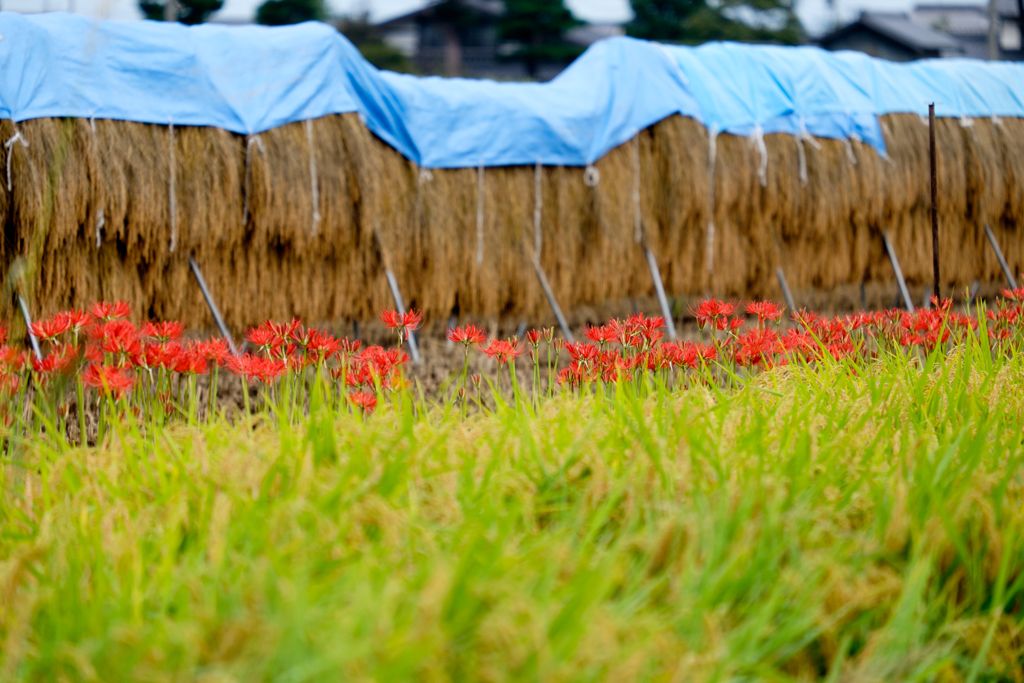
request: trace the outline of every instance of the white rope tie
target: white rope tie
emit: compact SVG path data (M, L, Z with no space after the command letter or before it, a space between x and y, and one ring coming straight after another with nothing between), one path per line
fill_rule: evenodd
M102 244L102 230L105 225L105 209L101 206L98 210L96 220L95 230L96 248L99 249ZM96 129L94 116L90 116L89 120L91 135L91 144L94 158L98 158L98 151L96 139Z
M542 219L542 182L543 166L539 158L535 167L535 189L534 216L534 257L539 263L542 245L542 235L541 231Z
M802 137L798 136L795 139L798 150L798 165L799 171L798 176L801 187L806 187L808 182L807 159Z
M305 123L309 153L309 161L311 181L312 207L312 217L311 236L316 237L319 224L321 220L321 215L319 209L319 193L314 143L313 127L312 120L307 119Z
M707 233L706 240L706 259L708 274L712 276L714 267L714 249L715 227L714 219L715 211L715 171L717 151L717 138L718 132L717 127L713 126L708 129L709 146L708 165L709 188Z
M930 125L929 116L924 114L919 114L919 118L923 125L927 126L926 127Z
M756 124L750 138L751 144L757 147L759 155L758 176L759 182L762 187L767 187L767 181L768 154L764 137L764 132L760 124Z
M7 187L8 192L12 192L12 176L11 165L13 154L13 148L14 144L19 143L26 149L29 145L28 141L22 136L21 132L16 129L14 135L4 142L7 157L6 161Z
M801 131L797 137L799 161L799 178L802 187L808 185L808 176L806 152L803 142L807 142L819 152L822 148L820 144L807 130L804 119L801 115L800 121Z
M641 168L639 131L634 136L633 154L634 170L633 202L634 206L634 242L640 244L643 238L642 231L641 192Z
M1003 124L1002 118L996 115L992 115L991 120L992 124L996 126L1002 126Z
M968 128L974 126L974 122L973 118L966 116L961 116L959 121L961 128Z
M256 147L265 157L266 151L265 146L260 136L258 135L250 135L247 139L245 161L244 198L243 207L243 225L248 224L250 213L250 206L249 199L252 189L252 179L251 160L253 147Z
M421 184L431 181L434 179L432 172L430 170L421 168L418 177L418 182Z
M856 166L858 162L855 154L853 148L851 140L848 138L843 138L843 141L846 153L848 163L853 166Z
M583 181L586 186L592 188L596 187L600 182L601 177L600 172L593 163L589 163L584 170Z
M170 229L171 233L169 250L172 254L176 250L177 242L176 204L175 189L175 157L174 126L173 121L169 121L169 199Z
M483 263L484 251L484 227L485 175L483 159L481 160L478 169L478 189L477 216L477 241L476 262L478 265Z

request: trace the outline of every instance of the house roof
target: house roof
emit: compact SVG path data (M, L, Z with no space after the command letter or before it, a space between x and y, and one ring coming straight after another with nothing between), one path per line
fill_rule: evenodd
M919 50L957 50L961 48L957 40L948 34L915 23L907 13L865 11L861 14L860 23L894 40Z
M501 16L504 12L504 0L453 0L465 8L476 11L482 14L495 17ZM428 4L417 10L381 22L378 26L385 28L416 19L422 16L426 16L445 0L431 0Z
M956 39L948 34L927 27L913 21L908 13L865 11L860 14L859 20L839 29L831 34L821 39L821 44L826 45L847 35L858 28L865 28L886 38L905 46L913 51L922 53L936 51L962 51L962 46Z
M972 14L980 15L987 23L988 9L987 4L919 4L914 7L913 14L921 12L932 14L947 14L951 16L962 15L968 16ZM1019 8L1016 0L997 0L997 11L1002 18L1012 19L1019 17Z

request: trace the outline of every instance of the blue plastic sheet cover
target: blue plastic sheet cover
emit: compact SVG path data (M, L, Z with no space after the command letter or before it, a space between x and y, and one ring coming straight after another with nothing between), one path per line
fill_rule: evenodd
M325 24L309 23L280 28L97 21L66 14L20 15L0 11L0 117L19 121L40 117L90 117L164 124L215 126L241 134L254 134L288 123L334 114L359 112L370 130L414 162L430 169L541 163L587 165L650 125L677 113L696 119L714 131L747 136L778 132L835 138L858 137L885 153L877 116L892 113L925 113L933 100L941 117L1024 116L1024 65L963 60L928 60L899 65L852 52L831 53L819 49L713 43L694 48L662 45L626 38L601 40L550 83L538 84L416 77L378 71L339 33Z

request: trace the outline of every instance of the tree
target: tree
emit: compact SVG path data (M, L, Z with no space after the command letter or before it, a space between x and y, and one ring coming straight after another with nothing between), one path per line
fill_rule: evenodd
M518 42L519 46L507 58L523 61L530 76L534 77L540 62L569 62L582 52L582 48L564 41L565 32L581 24L564 5L564 0L506 0L504 14L499 22L499 35L502 40Z
M321 21L327 16L323 0L267 0L257 9L256 18L256 23L273 26L300 23L306 21Z
M176 14L175 20L186 25L193 25L205 22L211 14L222 8L224 0L173 0L172 13ZM166 19L166 2L157 2L141 0L138 5L145 15L147 19L161 21Z
M411 73L413 69L409 59L399 51L383 42L369 19L369 13L342 18L337 24L338 30L349 39L367 60L377 68L406 73Z
M628 35L649 40L690 44L697 44L713 40L727 40L747 42L766 42L792 45L803 42L804 30L795 13L795 0L723 0L709 3L705 0L630 0L635 17L626 27Z

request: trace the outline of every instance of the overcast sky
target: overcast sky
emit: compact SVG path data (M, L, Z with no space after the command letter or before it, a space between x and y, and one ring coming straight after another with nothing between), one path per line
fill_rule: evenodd
M864 9L895 11L908 11L921 1L930 4L949 3L963 4L973 0L836 0L837 10L829 10L824 0L797 0L797 10L807 30L813 35L820 34L837 21L845 22L854 18ZM93 17L126 20L142 18L135 0L0 0L0 9L27 12L52 11L72 11ZM336 14L348 14L368 10L374 20L381 20L414 10L427 4L426 0L326 0ZM628 0L566 0L567 5L579 19L591 22L625 22L631 17ZM226 0L224 7L217 15L226 19L250 19L261 0Z

